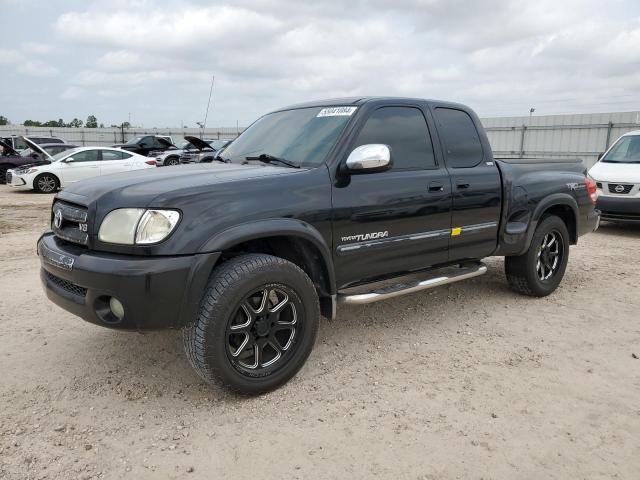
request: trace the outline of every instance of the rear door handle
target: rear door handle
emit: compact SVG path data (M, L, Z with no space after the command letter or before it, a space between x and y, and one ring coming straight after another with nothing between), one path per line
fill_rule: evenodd
M444 187L442 183L436 182L432 182L429 184L428 191L431 192L442 192L444 189Z

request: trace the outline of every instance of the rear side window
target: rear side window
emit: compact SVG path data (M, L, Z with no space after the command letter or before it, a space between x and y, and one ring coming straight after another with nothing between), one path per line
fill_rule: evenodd
M483 159L483 152L479 136L471 117L465 111L447 108L435 108L435 116L438 123L439 133L443 140L445 145L447 163L449 167L458 168L469 168L477 166Z
M124 152L121 152L109 150L103 150L101 151L102 155L102 160L104 161L115 160L122 160L130 157L131 155Z
M425 169L436 168L432 143L427 124L422 112L418 108L408 107L383 107L373 112L367 120L359 134L355 146L359 146L367 144L385 144L390 147L394 170Z

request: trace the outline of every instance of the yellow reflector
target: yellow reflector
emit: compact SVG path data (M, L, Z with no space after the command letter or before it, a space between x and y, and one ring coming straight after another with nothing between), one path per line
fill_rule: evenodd
M451 236L458 236L461 234L462 230L462 228L460 227L454 227L456 228L452 228L451 232Z

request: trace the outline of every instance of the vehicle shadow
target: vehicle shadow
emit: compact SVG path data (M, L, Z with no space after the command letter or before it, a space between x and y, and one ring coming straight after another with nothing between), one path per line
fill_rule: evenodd
M596 234L612 236L640 238L640 224L626 224L614 222L609 222L603 221L597 231L595 232Z
M428 337L443 329L456 332L466 322L474 322L472 313L466 314L460 311L460 302L466 298L492 295L497 303L507 302L512 293L506 285L501 262L490 258L490 269L487 275L471 280L368 305L346 305L339 308L337 320L331 321L322 320L315 347L305 367L290 383L292 389L298 388L309 389L323 383L328 371L363 355L363 351L377 351L383 339L393 331L398 342L408 344L414 341L417 335ZM59 364L77 370L73 376L79 384L74 389L100 390L105 395L125 396L126 400L171 396L196 403L203 401L242 402L251 398L233 394L215 385L208 385L198 377L189 364L183 350L181 331L162 331L143 334L102 329L88 324L83 330L85 337L80 348L70 346L60 350ZM390 368L395 360L389 358ZM282 395L277 391L269 395Z

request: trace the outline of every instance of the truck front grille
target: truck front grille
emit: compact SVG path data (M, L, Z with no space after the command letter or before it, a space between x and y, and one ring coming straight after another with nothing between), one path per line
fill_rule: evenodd
M60 201L56 201L53 205L52 212L52 222L51 227L53 232L57 237L69 242L87 246L89 235L88 228L88 212L86 207L75 205Z

